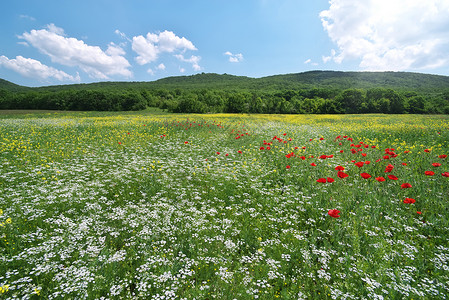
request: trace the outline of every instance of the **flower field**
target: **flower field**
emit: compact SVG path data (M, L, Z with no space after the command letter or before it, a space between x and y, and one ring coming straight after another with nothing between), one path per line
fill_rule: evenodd
M0 123L0 298L151 299L449 299L449 116L371 115L185 115L130 113L41 113L33 115L1 115Z

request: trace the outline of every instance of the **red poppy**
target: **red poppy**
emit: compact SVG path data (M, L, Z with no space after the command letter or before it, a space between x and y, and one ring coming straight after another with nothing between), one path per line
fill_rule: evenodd
M343 153L345 151L341 150L340 149L340 153Z
M121 142L118 142L118 144L121 144Z
M266 150L270 150L272 148L268 146L267 148L266 146Z
M225 156L227 156L225 157L229 156L228 152Z
M384 177L377 177L375 178L378 182L382 182L386 180Z
M449 172L443 172L441 175L445 177L449 177Z
M326 178L319 178L317 181L317 182L322 183L326 183L327 182Z
M398 180L398 178L394 175L388 175L388 178L391 180Z
M388 159L391 158L387 155L383 156L384 159Z
M329 177L327 177L327 182L330 183L334 182L335 180L333 178Z
M299 157L303 160L305 160L307 158L304 156Z
M407 166L407 163L402 163L403 166Z
M406 154L410 152L411 151L407 150L403 152Z
M338 177L343 179L344 178L348 177L349 175L346 173L339 171L337 174Z
M240 150L237 152L240 154L242 154L242 151Z
M217 155L220 155L220 152L216 152Z
M371 163L371 161L365 161L364 163L367 165Z
M360 174L362 178L366 179L371 178L371 175L367 173L362 173Z
M415 212L420 215L423 213L420 211Z
M290 169L291 167L292 166L288 165L287 164L286 169Z
M391 172L394 168L394 166L390 164L389 163L385 169L385 173Z
M355 163L356 166L360 168L364 165L364 162L359 162Z
M314 163L309 164L312 166L316 166L316 164Z
M318 157L321 159L327 159L327 155L322 155Z
M402 201L407 204L412 204L416 202L416 200L412 198L406 198Z
M186 144L188 144L188 141L183 142Z
M425 175L430 176L432 176L436 174L432 171L425 171L425 173L424 171Z
M337 166L335 169L335 170L340 171L346 170L345 169L345 168L341 166Z
M259 151L260 150L265 150L265 148L264 147L260 147Z
M362 153L362 156L365 157L366 157L367 154L366 153Z
M432 166L437 167L441 166L441 163L432 163Z
M328 155L327 158L333 158L333 155Z
M411 184L407 183L403 183L401 186L401 188L410 188L413 186Z
M324 140L325 139L321 137L320 140Z
M443 159L447 157L447 155L443 154L444 155L439 155L439 158Z
M432 150L429 149L425 149L424 152L428 153Z
M336 209L332 209L328 211L328 215L334 218L338 218L341 216L339 215L340 211Z

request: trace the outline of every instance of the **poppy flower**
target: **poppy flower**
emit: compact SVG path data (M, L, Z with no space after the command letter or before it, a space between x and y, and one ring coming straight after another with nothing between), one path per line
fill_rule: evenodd
M327 177L327 182L330 183L334 182L335 180L333 178L329 177Z
M319 183L326 183L327 182L326 178L320 178L316 181Z
M415 212L420 215L423 213L420 211Z
M404 188L410 188L413 186L411 184L407 183L403 183L401 186L402 190Z
M398 180L398 178L394 175L388 175L388 178L391 180Z
M268 146L267 148L266 146L266 150L270 150L272 148Z
M439 158L443 159L447 157L447 155L442 154L444 155L439 155Z
M406 154L410 152L411 151L407 150L403 152Z
M225 156L227 156L225 157L229 156L228 152Z
M437 167L441 166L441 163L432 163L432 166Z
M264 147L260 147L259 151L260 150L265 150L265 148Z
M333 155L328 155L327 158L333 158Z
M220 155L220 152L216 152L217 155Z
M316 164L314 163L309 164L312 166L316 166Z
M416 202L415 199L411 198L406 198L402 201L407 204L412 204Z
M377 177L375 178L378 182L382 182L386 180L384 177Z
M424 171L425 175L430 176L432 176L436 174L432 171L425 171L425 173Z
M340 149L340 153L343 153L345 151L341 150Z
M362 173L360 174L362 178L366 179L371 178L371 175L367 173Z
M407 166L407 163L402 163L403 166Z
M324 140L324 138L322 137L318 140Z
M340 211L336 209L332 209L328 211L328 215L334 218L338 218L341 216L339 215Z
M188 141L183 142L186 144L188 144Z
M322 155L318 157L321 159L327 159L327 155Z
M432 150L429 149L425 149L424 152L428 153Z
M337 174L338 177L343 179L344 178L348 177L349 175L348 174L341 171L340 170Z
M385 173L391 172L394 168L394 166L390 164L389 163L385 169Z
M445 177L449 177L449 172L443 172L441 175Z
M371 161L365 161L364 163L367 165L371 163Z
M287 164L286 169L290 169L291 167L292 166L288 165Z
M242 154L242 151L240 150L237 152L240 154Z
M341 166L338 166L334 168L336 169L334 170L341 171L345 170L345 168Z
M364 165L364 162L359 162L355 163L356 166L360 168Z
M391 158L387 155L383 156L383 159L387 159Z
M121 144L121 142L118 142L118 144Z
M305 160L307 158L304 156L299 157L303 160Z

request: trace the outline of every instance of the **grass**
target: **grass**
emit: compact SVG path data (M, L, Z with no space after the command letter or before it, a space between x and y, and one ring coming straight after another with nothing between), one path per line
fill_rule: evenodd
M445 299L449 293L448 200L449 178L442 175L449 171L449 116L367 115L178 115L148 112L138 113L44 113L36 115L0 115L0 150L0 298L58 298L103 299L110 298L173 299L383 299ZM339 178L336 168L343 167L347 178ZM412 188L400 188L403 183L409 183ZM330 210L340 210L338 219ZM362 173L370 174L371 178L363 179ZM431 170L435 175L424 175ZM388 179L393 174L398 180Z

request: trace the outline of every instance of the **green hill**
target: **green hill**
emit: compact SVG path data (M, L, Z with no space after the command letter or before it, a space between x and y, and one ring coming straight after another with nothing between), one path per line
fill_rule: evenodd
M378 87L383 88L389 88L400 91L433 92L438 92L449 90L449 76L432 75L428 74L405 72L351 72L329 71L311 71L300 73L268 76L260 78L254 78L243 76L236 76L227 74L203 73L186 76L175 76L147 82L101 82L86 84L77 84L46 86L31 88L20 86L0 78L0 89L11 91L39 90L52 91L58 91L66 89L81 90L87 89L91 90L104 89L112 90L165 88L170 89L202 89L206 88L231 90L232 89L267 91L274 90L324 88L328 88L340 90L352 88L359 88L366 89Z

